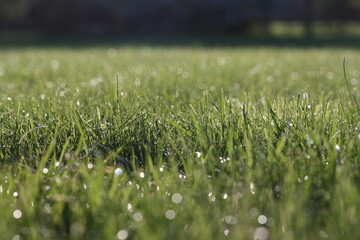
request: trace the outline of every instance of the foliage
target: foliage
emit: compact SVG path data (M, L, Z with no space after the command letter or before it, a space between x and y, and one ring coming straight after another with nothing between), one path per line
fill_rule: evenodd
M359 49L319 49L162 47L156 48L123 46L118 48L54 48L0 49L0 232L4 239L167 239L356 239L360 237L358 228L360 192L360 136L359 115L345 84L341 65L342 55L347 54L349 87L355 99L359 81Z

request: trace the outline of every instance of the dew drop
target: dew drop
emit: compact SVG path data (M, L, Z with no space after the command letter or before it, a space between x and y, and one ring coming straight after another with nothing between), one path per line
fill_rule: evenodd
M216 198L215 193L214 195L211 191L208 195L208 196L210 200L211 201L215 202L216 200Z
M59 68L60 64L58 60L56 59L52 59L50 63L51 66L54 71L55 71Z
M272 217L268 217L267 219L266 226L269 227L273 227L275 223L275 221Z
M267 220L267 217L264 215L260 215L258 218L258 223L261 224L266 224Z
M216 63L220 66L223 66L226 62L225 58L221 57L220 57L216 59Z
M335 145L335 147L336 151L340 152L341 149L339 145Z
M175 204L180 204L181 203L183 198L181 194L179 193L175 193L174 195L173 193L172 200Z
M258 227L260 228L256 228L256 230L254 232L254 239L257 240L265 240L269 238L270 232L266 227Z
M319 236L322 238L328 238L329 237L326 233L326 231L325 233L322 229L319 233Z
M133 207L131 203L128 203L127 206L127 210L128 212L132 212L133 211Z
M143 215L141 213L137 212L136 212L133 217L136 222L141 222L143 219Z
M13 213L13 217L17 219L21 218L22 217L22 213L21 210L15 210Z
M167 210L165 214L166 218L170 220L173 220L176 216L176 214L174 210Z
M227 224L234 225L238 222L237 221L236 217L232 216L225 216L225 218L224 219Z
M116 176L117 175L118 176L122 174L123 172L124 171L120 168L116 168L114 172Z
M127 231L122 229L123 230L121 230L117 233L117 237L119 240L123 240L127 239L128 235L128 232Z
M254 216L258 215L258 209L256 208L251 208L249 211L249 215L253 217L256 217Z

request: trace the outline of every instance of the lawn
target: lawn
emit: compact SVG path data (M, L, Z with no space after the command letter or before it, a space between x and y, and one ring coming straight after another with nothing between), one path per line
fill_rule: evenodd
M108 44L101 46L70 47L60 46L0 47L0 234L5 239L257 239L360 239L359 221L360 217L360 112L347 88L342 64L343 56L347 57L346 71L351 95L360 98L360 49L356 47L327 47L231 46L204 46L200 44L177 46L140 46Z

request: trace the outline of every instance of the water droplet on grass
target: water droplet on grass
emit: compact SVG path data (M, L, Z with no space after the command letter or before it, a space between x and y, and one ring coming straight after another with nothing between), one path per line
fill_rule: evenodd
M22 213L21 210L15 210L13 213L13 217L17 219L21 218L22 217Z
M326 233L326 231L325 233L322 229L319 233L319 236L322 238L328 238L328 235Z
M275 223L275 221L272 217L268 217L267 219L266 226L269 227L273 227Z
M123 230L121 230L117 233L117 237L119 240L123 240L127 239L128 235L128 232L127 231L122 229Z
M225 58L221 57L217 58L216 61L217 65L222 66L226 63L226 62Z
M216 198L215 193L214 195L211 191L208 195L208 196L210 200L211 201L215 202L216 200Z
M260 228L256 228L256 230L254 232L254 240L264 240L268 239L270 235L270 231L265 227L258 227Z
M118 176L122 174L123 172L124 171L120 168L116 168L114 172L114 174Z
M143 219L143 217L141 213L137 212L136 212L133 217L136 222L141 222Z
M50 63L51 66L54 71L55 71L59 68L60 64L58 60L56 59L52 59Z
M251 208L249 211L250 216L255 217L257 214L258 216L258 209L256 208Z
M132 204L128 203L127 206L127 210L128 212L132 212L133 211L133 207Z
M255 194L255 184L254 183L250 183L250 192L253 194Z
M47 174L49 170L47 169L49 168L45 168L42 170L44 174Z
M18 197L19 193L18 195L18 192L14 192L13 195L14 197Z
M297 80L299 77L299 73L295 72L292 72L291 77L293 80Z
M232 225L236 225L237 221L236 217L232 216L225 216L225 218L224 219L226 223Z
M267 217L264 215L260 215L258 218L258 223L261 224L265 224L267 221Z
M48 88L53 88L54 87L54 83L52 82L48 82L44 85Z
M179 174L179 178L182 179L186 179L186 175L183 174Z
M173 193L172 200L175 204L180 204L181 203L183 198L181 194L179 193L175 193L174 195Z
M165 214L166 218L170 220L173 220L176 216L176 214L174 210L167 210Z

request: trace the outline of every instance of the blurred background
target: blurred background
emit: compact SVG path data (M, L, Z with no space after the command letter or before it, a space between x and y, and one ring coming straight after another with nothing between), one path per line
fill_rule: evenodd
M296 35L312 35L320 31L336 33L355 33L360 20L360 0L355 0L0 0L0 34L23 31L50 34L98 35L96 36L143 34L153 35L162 34L239 34L256 35L281 34L282 31Z

